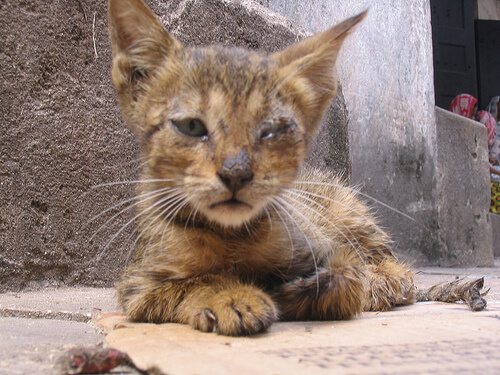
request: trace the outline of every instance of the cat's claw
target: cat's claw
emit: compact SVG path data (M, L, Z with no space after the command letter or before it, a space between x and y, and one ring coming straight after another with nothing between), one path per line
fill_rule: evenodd
M204 309L201 313L200 320L202 324L198 327L197 328L203 331L208 332L213 331L211 332L216 332L217 319L213 312L208 309Z
M255 334L265 331L278 317L278 312L274 302L260 290L257 289L253 290L242 290L226 291L216 294L210 302L210 308L206 308L202 310L193 323L194 328L206 332L215 332L219 334L233 336Z

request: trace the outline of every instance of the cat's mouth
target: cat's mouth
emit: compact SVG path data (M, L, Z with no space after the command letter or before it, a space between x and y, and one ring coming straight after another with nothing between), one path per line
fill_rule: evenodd
M210 204L210 209L218 208L221 207L235 209L242 209L240 208L252 209L252 206L233 197L231 199L215 203L211 205Z
M244 201L240 200L233 196L232 198L224 200L211 204L207 205L205 210L203 210L208 219L216 222L225 227L240 227L243 223L247 222L260 211L262 205L265 205L265 201L262 200L255 203L250 204Z

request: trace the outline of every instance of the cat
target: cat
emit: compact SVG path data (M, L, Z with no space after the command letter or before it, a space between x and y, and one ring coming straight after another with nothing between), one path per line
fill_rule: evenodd
M137 242L133 258L116 286L119 305L130 320L140 322L175 322L188 324L198 330L226 335L247 335L263 332L276 320L327 320L350 319L364 311L381 311L415 302L418 296L410 268L397 260L390 249L390 240L367 207L334 173L307 168L303 163L325 111L336 92L337 82L333 73L338 54L344 40L365 17L366 12L350 18L326 31L271 55L242 49L217 46L192 48L184 46L164 29L160 21L142 0L109 0L109 27L113 53L112 78L117 91L123 115L142 146L145 162L138 190Z

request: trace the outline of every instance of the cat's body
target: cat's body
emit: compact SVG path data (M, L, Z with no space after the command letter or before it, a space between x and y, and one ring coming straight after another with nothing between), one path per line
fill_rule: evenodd
M302 193L285 193L274 209L270 209L241 227L223 227L194 214L190 208L181 209L175 217L147 217L139 221L138 230L141 234L134 259L118 285L119 302L132 320L152 322L176 321L190 324L202 330L214 330L226 334L241 334L259 332L279 317L288 320L305 320L348 319L364 310L386 310L394 306L414 302L415 291L412 280L412 274L405 266L398 264L387 247L388 237L377 226L364 205L332 175L310 170L314 173L302 175L301 182L295 185ZM155 200L147 200L141 209L148 213L154 210ZM301 213L289 207L285 208L289 204L296 204ZM211 318L212 314L217 318L217 328ZM303 208L311 205L313 210ZM251 315L242 319L246 313Z
M388 247L388 237L379 227L363 203L332 174L303 168L302 164L323 114L337 88L333 73L336 58L343 40L364 15L356 16L325 32L272 55L222 47L186 48L165 31L157 19L141 0L110 0L110 30L114 54L113 77L124 116L140 139L146 160L139 191L138 239L134 257L117 286L119 304L133 321L187 323L198 329L230 335L250 334L262 331L278 318L293 320L348 319L365 310L385 310L397 305L413 303L416 294L411 271L395 259Z

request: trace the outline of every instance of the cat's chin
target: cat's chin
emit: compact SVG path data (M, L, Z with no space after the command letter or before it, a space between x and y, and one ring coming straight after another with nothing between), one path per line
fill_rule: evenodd
M222 226L236 228L241 226L246 222L250 221L260 210L261 206L257 207L235 199L232 199L220 202L210 205L209 208L202 211L209 220L216 222Z

